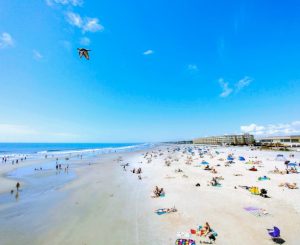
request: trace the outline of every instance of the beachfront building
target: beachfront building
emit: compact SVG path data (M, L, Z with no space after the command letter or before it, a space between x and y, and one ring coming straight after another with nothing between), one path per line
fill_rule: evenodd
M277 145L275 144L291 147L300 147L300 135L295 135L293 136L277 136L260 138L258 141L263 145L268 145L272 144L273 145Z
M231 135L215 136L199 138L193 140L193 143L196 144L200 144L219 145L249 145L254 144L255 140L254 141L254 136L250 134L241 134L239 135Z

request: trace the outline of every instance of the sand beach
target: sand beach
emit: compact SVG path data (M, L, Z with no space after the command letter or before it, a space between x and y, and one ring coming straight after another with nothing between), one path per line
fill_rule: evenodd
M300 226L300 189L290 189L280 183L295 183L299 186L299 174L293 173L286 174L272 173L276 166L282 172L287 168L282 160L275 160L278 153L291 162L300 163L300 154L296 152L279 153L281 152L253 150L248 147L209 147L189 145L160 145L153 148L128 152L105 154L79 158L70 158L68 174L62 170L55 178L56 184L41 181L46 177L37 170L22 180L20 194L17 200L10 192L18 179L7 178L6 174L16 169L16 165L1 164L0 227L1 244L130 244L134 245L145 244L175 244L176 239L182 238L194 240L198 244L209 241L208 237L200 236L198 228L207 222L216 233L215 244L274 244L267 232L267 228L279 227L285 244L299 244L298 230ZM55 159L37 159L22 163L22 167L48 166L55 171ZM267 190L268 199L260 195L255 195L244 187L254 187ZM153 198L155 185L165 190L164 197ZM176 212L166 212L159 215L155 210L176 208ZM211 186L212 177L217 177L218 186ZM207 165L205 162L209 163L209 168L215 168L216 174L209 170L204 170ZM141 168L141 174L134 174L131 170ZM258 171L248 171L253 165ZM35 187L43 184L45 189ZM245 161L239 161L240 156L244 157ZM226 160L230 154L232 161ZM259 180L264 175L267 179ZM36 180L27 182L28 178ZM197 234L191 234L192 229Z

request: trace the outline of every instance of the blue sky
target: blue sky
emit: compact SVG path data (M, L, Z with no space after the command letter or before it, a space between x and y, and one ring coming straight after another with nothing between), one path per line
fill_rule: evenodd
M250 132L258 135L271 134L300 134L300 5L298 1L241 1L177 0L172 2L159 0L146 1L28 0L5 0L0 2L0 68L1 72L0 121L0 141L71 142L138 142L186 139L202 136L231 133ZM91 48L90 61L78 58L77 47Z

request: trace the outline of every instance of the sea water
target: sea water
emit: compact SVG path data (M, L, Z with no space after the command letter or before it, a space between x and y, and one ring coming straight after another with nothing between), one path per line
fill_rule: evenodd
M12 179L16 182L20 182L24 184L18 193L13 185L14 192L12 194L8 191L5 193L0 194L0 227L1 225L0 234L1 240L6 244L12 242L11 238L16 236L13 235L18 232L18 237L13 240L14 244L21 244L31 237L26 234L43 232L44 227L50 222L43 214L48 212L52 208L54 203L59 203L68 193L60 191L63 186L76 178L75 168L83 166L80 164L73 164L74 161L80 161L80 155L83 155L83 162L90 162L86 160L99 157L99 154L114 152L134 151L151 147L152 144L103 144L92 144L72 143L68 144L40 143L0 143L0 149L2 156L9 156L9 161L5 163L0 161L0 166L6 164L11 164L12 159L20 159L20 156L26 155L28 159L34 159L34 164L26 166L22 166L22 162L19 162L19 167L5 174L7 178ZM62 169L56 169L56 163L62 164ZM48 155L47 159L44 158Z
M36 155L47 154L72 153L78 152L93 151L108 150L106 151L113 150L126 150L135 149L141 147L145 147L149 145L144 143L0 143L0 157L6 156L27 155L31 155L38 154Z

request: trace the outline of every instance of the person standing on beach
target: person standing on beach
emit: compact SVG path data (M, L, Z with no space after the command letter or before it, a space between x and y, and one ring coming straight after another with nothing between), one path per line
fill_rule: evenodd
M16 185L17 191L19 191L20 185L20 183L18 181Z

